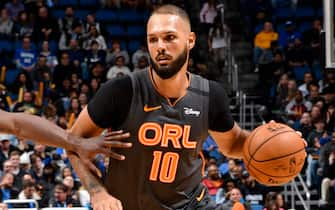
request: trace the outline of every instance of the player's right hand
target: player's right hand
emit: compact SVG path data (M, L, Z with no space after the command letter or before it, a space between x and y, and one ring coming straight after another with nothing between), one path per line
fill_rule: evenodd
M93 210L123 210L122 204L121 201L110 195L107 191L103 190L98 192L97 192L92 195L91 196L91 203Z

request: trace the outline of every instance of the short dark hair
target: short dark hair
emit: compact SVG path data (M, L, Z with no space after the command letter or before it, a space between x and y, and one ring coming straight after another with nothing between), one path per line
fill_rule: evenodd
M180 17L187 22L187 23L191 28L190 19L186 11L181 8L171 4L166 4L159 7L152 12L150 17L156 14L166 14L175 15Z

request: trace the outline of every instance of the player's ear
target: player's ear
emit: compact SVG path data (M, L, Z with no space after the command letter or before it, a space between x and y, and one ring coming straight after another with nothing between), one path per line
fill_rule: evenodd
M188 43L189 50L190 50L195 46L196 36L194 32L190 32L189 34Z

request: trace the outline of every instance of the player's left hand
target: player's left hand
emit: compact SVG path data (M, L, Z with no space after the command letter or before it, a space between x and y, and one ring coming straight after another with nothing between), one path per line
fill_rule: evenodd
M124 160L125 158L124 156L116 153L111 150L111 148L129 148L133 145L128 142L123 142L121 141L130 137L130 133L124 133L120 130L121 131L115 131L109 132L104 136L99 136L91 138L86 139L82 139L78 141L77 146L73 152L78 155L84 164L93 172L101 178L101 174L97 167L91 161L95 156L97 154L103 154L109 157L119 160Z

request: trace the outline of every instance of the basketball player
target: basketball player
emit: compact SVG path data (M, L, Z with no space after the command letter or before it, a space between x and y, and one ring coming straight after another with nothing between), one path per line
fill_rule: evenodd
M89 137L97 135L105 128L120 129L130 132L130 141L133 145L132 149L125 150L125 161L111 160L107 178L102 182L88 171L76 156L70 156L71 161L85 187L90 192L93 210L132 210L215 209L215 204L210 200L204 187L200 184L202 177L202 161L198 154L201 150L203 141L209 133L216 141L219 147L224 154L231 157L242 158L242 148L248 132L241 129L233 120L228 107L228 99L224 89L220 84L202 78L187 72L189 55L190 50L194 47L196 39L195 34L191 31L189 18L184 10L172 5L164 5L153 12L147 23L147 42L151 60L151 69L137 72L131 75L111 80L104 85L81 113L71 132L75 135Z
M110 132L105 138L101 136L88 139L84 139L69 133L45 119L39 117L21 113L10 113L0 110L0 133L11 133L23 139L28 139L36 143L57 147L61 147L79 156L84 163L97 175L101 176L100 172L89 159L98 153L102 153L119 160L124 160L123 156L112 151L107 148L112 147L127 148L131 147L131 144L118 141L129 137L129 133L123 133L120 131Z

